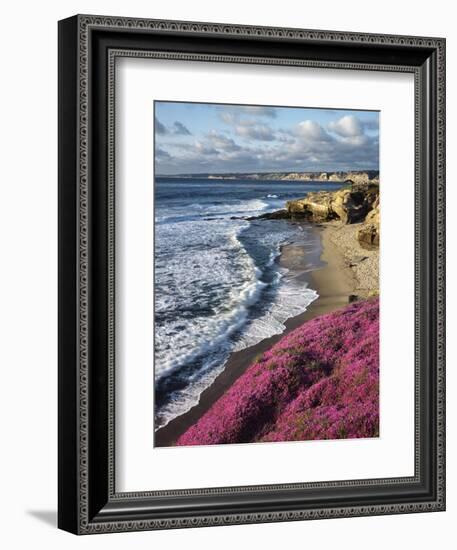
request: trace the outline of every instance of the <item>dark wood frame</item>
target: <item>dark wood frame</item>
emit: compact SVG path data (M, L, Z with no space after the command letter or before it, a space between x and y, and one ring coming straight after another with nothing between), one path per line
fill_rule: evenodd
M58 527L78 534L367 515L445 510L444 347L444 239L445 39L227 25L78 15L59 22L59 506ZM257 64L274 64L366 70L408 71L415 74L416 164L416 317L415 476L408 478L378 479L227 488L116 493L114 485L113 320L114 316L113 223L114 154L113 90L115 57L119 55Z

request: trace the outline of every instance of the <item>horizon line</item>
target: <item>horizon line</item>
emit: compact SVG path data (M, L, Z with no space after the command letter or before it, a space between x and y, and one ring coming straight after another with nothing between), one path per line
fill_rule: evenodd
M327 174L354 172L352 173L365 172L380 172L379 168L366 168L364 169L349 169L327 170L322 169L320 170L276 170L254 171L240 171L234 172L230 171L226 172L185 172L165 174L155 174L154 177L192 176L212 175L216 176L233 175L252 175L256 174L260 175L265 174L315 174L329 173Z

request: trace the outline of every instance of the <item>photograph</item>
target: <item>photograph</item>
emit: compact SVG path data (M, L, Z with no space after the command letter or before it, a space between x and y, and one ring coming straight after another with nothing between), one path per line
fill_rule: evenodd
M374 438L380 437L379 376L380 295L379 288L380 214L380 112L376 110L350 110L345 108L185 102L154 100L154 149L150 156L154 166L154 260L154 365L154 447L165 447Z

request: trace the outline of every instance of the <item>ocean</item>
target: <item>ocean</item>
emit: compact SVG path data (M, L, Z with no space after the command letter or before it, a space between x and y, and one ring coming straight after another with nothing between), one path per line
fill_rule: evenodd
M317 296L316 292L297 279L297 274L284 269L278 262L281 246L298 241L311 253L303 271L311 271L319 267L320 238L311 225L280 220L260 220L248 221L243 218L283 208L287 200L304 197L309 191L338 189L341 184L314 182L261 181L173 178L155 178L155 265L154 282L155 304L154 367L155 389L155 430L160 428L198 403L199 396L217 377L231 353L253 345L268 337L283 332L285 320L303 312Z

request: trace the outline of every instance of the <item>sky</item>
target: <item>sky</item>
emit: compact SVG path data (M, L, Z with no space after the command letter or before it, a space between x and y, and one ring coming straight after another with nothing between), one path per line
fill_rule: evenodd
M289 107L278 107L156 101L154 130L156 171L157 175L244 172L268 172L374 170L379 170L379 112Z

